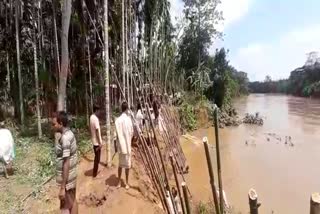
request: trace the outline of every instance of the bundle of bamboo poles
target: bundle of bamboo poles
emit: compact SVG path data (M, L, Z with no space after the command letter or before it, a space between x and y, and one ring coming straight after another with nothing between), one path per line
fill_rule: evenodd
M183 203L181 192L182 185L179 185L180 181L185 182L184 173L186 166L186 159L181 147L179 139L180 130L179 123L167 103L163 103L161 107L160 116L162 120L163 132L160 133L151 114L151 104L156 101L151 99L149 92L147 88L143 87L144 82L142 82L140 73L136 71L136 75L132 75L132 80L135 90L136 99L139 100L146 111L146 115L145 119L149 122L145 122L144 132L138 131L137 133L139 141L137 145L139 154L147 174L151 181L153 186L156 190L163 207L167 213L178 213L178 208L172 195L171 187L175 186L178 191L183 213L188 213L188 200L189 196L191 196L190 191L184 196L185 200L185 203ZM123 100L126 100L125 93L116 75L115 75L117 83L122 95ZM175 184L170 183L168 171L172 170L175 180ZM170 162L165 160L166 155L170 150ZM152 92L153 97L157 97L157 93L154 86ZM135 117L131 114L134 125L136 124ZM151 81L148 85L152 86ZM113 73L114 69L110 69ZM184 204L187 206L185 210ZM183 186L187 189L186 185Z

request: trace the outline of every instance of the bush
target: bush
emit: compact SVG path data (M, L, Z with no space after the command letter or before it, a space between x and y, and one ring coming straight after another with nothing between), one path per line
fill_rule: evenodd
M74 117L72 121L72 128L79 129L83 129L87 128L87 121L86 116L77 116L79 117Z
M189 131L195 130L197 126L197 122L195 113L194 108L192 105L185 103L180 107L179 112L180 122L183 129L185 129Z
M41 147L44 147L42 148L41 148L41 152L37 158L37 159L39 166L39 170L38 172L40 177L48 177L54 174L55 170L55 157L53 148L51 148L47 145Z

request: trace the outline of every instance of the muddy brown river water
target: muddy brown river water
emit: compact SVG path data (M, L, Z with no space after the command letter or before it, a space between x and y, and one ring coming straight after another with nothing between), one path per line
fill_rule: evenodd
M298 214L309 213L310 196L312 192L320 192L320 100L281 95L252 95L236 100L234 104L241 117L247 112L252 113L259 112L264 118L264 126L243 125L233 128L225 128L220 131L223 182L228 201L237 212L248 213L248 189L253 188L257 190L259 200L262 204L259 210L262 213ZM196 200L208 200L211 196L207 167L203 150L203 144L186 147L186 154L188 158L191 171L187 179ZM214 128L197 130L193 135L201 139L203 136L207 136L214 145ZM286 136L290 136L292 141L285 143ZM213 152L212 157L216 158Z

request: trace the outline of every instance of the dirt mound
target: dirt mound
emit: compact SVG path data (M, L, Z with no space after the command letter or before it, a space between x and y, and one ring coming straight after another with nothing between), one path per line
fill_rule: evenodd
M247 113L243 120L244 123L248 124L252 124L262 126L264 121L263 120L263 119L259 114L258 112L254 114L249 114Z
M109 187L106 187L108 188L104 191L99 193L91 193L88 195L80 196L79 201L80 204L84 204L89 207L95 207L102 206L107 199L110 194L112 194L113 190Z
M236 111L235 108L234 108L230 106L226 106L222 108L222 109L219 113L219 126L220 128L224 128L226 126L238 126L240 125L242 121L240 120Z

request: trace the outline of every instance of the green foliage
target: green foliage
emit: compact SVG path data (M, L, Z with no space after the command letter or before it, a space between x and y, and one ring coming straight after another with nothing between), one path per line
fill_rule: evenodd
M88 125L87 127L87 120L86 116L77 116L79 117L74 117L72 120L72 128L77 129L87 129Z
M222 35L213 27L222 19L221 13L216 9L220 1L216 0L204 0L200 1L192 0L184 0L185 6L184 8L185 18L184 22L188 23L187 24L184 29L184 33L180 42L179 46L178 65L178 69L186 71L186 78L192 76L192 71L193 71L200 67L200 63L206 62L209 55L208 49L213 42L213 38ZM191 89L192 83L189 83L188 89Z
M250 92L255 93L288 93L289 81L287 80L282 80L274 81L268 76L267 75L264 82L257 82L259 81L249 83L249 88Z
M286 93L299 96L304 96L308 97L311 96L315 96L320 97L320 62L316 52L309 53L305 64L301 67L297 68L291 72L289 78L284 80L272 81L270 76L266 76L265 81L263 82L251 82L249 85L250 91L254 93Z
M239 85L237 81L236 83L236 80L232 78L229 72L226 72L225 77L224 83L226 92L225 93L223 98L223 102L222 105L230 105L233 97L237 97L235 96L239 95Z
M298 68L291 72L290 77L284 80L272 81L270 77L266 77L266 80L263 82L251 82L249 85L250 91L254 93L287 93L295 95L308 97L311 96L319 96L320 88L319 89L320 73L320 68L319 64L315 63L314 65L310 66L305 66Z
M37 158L39 168L38 172L40 177L44 177L45 178L50 176L54 174L55 172L55 156L53 147L45 146L43 146L43 148L41 151L41 152Z
M227 59L227 51L223 48L216 51L214 58L210 57L208 61L208 65L210 69L209 75L212 82L211 86L207 88L205 94L208 99L215 102L219 107L223 107L225 105L230 105L232 98L248 93L248 78L246 73L241 71L237 71L235 68L230 65Z
M190 131L195 130L196 126L197 126L197 122L195 113L193 105L187 104L189 103L184 103L179 109L179 113L180 121L182 128L187 130Z

